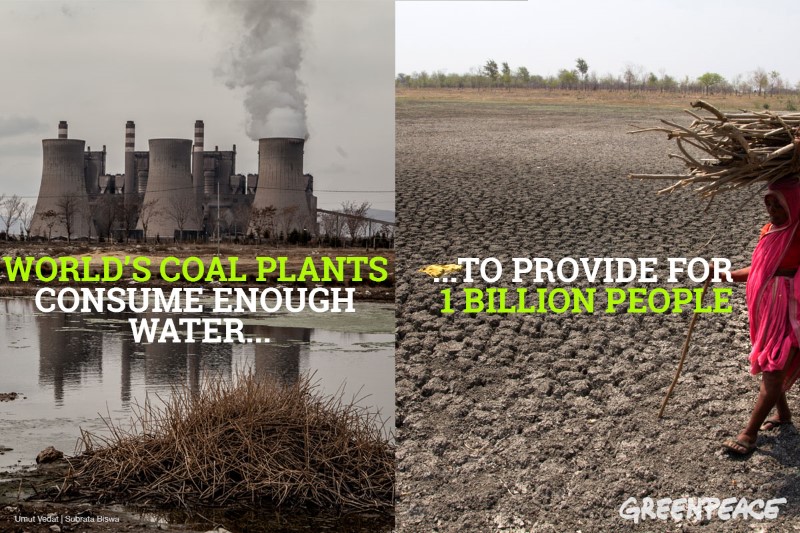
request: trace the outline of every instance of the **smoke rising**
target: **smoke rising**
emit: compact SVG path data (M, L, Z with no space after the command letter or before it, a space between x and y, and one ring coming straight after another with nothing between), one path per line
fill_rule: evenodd
M308 0L247 0L231 2L228 6L239 20L239 31L243 31L232 51L228 61L217 72L224 78L226 86L230 88L243 88L245 92L244 104L248 115L246 131L249 137L254 140L266 137L291 137L306 138L308 132L306 122L306 99L298 74L302 58L302 42L304 27L310 8Z
M31 133L35 133L46 130L46 125L35 118L31 117L21 117L17 116L5 117L0 116L0 137L7 137Z

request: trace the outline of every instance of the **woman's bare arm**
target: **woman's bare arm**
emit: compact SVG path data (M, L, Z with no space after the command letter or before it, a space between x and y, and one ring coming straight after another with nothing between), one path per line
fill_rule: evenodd
M748 266L741 269L737 270L731 272L732 281L737 282L746 282L748 278L751 266Z

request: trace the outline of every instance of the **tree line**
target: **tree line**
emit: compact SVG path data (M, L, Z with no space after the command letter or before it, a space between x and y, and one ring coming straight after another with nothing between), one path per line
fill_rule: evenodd
M9 240L16 225L18 233L21 239L29 234L33 218L35 206L25 201L20 197L16 195L8 197L4 194L0 194L0 237Z
M560 69L556 75L543 76L531 73L525 65L513 68L506 62L498 63L490 58L482 67L472 69L467 74L447 73L441 70L432 72L422 71L409 74L399 73L396 78L396 86L408 88L470 88L474 89L501 88L509 89L516 88L625 91L643 91L679 93L728 94L756 94L763 96L800 93L800 80L793 85L776 70L768 71L760 67L728 79L715 72L707 72L696 78L671 76L662 70L657 74L640 65L627 63L618 75L609 73L602 75L590 70L588 62L582 58L577 58L573 67Z

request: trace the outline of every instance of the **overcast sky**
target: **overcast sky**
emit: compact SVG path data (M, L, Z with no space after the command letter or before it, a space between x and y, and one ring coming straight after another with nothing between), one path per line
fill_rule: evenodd
M243 33L223 2L131 0L29 1L0 0L0 69L3 73L0 106L0 177L3 193L36 196L41 176L41 138L56 138L58 120L68 120L70 138L83 139L95 151L106 145L108 173L124 173L124 130L127 119L136 122L136 150L147 150L149 138L172 137L192 139L195 119L205 120L205 148L228 150L237 145L237 173L257 172L257 143L247 137L243 88L228 89L218 72ZM393 193L339 192L334 191L394 191L394 7L392 1L356 0L319 0L313 2L301 38L303 57L298 75L306 93L309 140L306 144L305 171L314 174L319 208L336 208L345 200L367 200L377 209L394 209Z
M776 70L793 85L800 80L800 65L797 34L800 21L800 3L796 0L773 0L769 2L754 2L750 0L611 0L595 1L561 0L553 2L531 0L527 2L483 1L452 2L402 1L396 3L396 73L442 70L455 73L465 73L484 64L489 59L509 63L513 70L524 65L532 74L555 75L561 69L573 69L577 58L582 56L597 74L621 74L626 64L640 65L658 76L662 71L676 78L695 78L708 71L716 72L730 80L738 74L746 74L761 66L767 71Z

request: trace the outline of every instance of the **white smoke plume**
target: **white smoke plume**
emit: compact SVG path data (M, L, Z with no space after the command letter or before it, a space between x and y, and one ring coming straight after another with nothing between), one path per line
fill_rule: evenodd
M226 4L239 19L241 33L228 61L218 69L229 88L243 88L245 92L244 104L248 115L246 132L251 139L256 140L266 137L287 137L306 138L308 132L306 122L306 99L298 74L303 55L302 45L305 22L310 11L309 0L237 0Z

